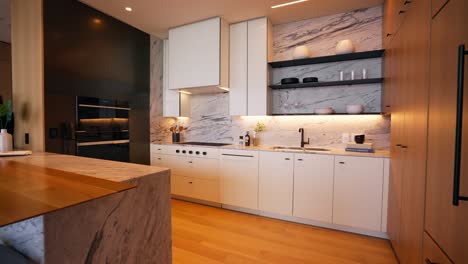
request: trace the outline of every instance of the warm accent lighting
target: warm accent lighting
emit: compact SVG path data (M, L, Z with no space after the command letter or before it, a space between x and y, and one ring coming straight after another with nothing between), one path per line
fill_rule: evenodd
M272 8L278 8L286 6L295 4L308 1L309 0L296 0L298 1L294 1L281 4L273 6L270 7Z
M183 91L179 91L179 93L191 95L192 93L191 92Z
M131 12L133 9L130 7L125 7L125 10L129 12Z
M223 87L219 86L218 88L225 91L230 91L230 89L226 87Z

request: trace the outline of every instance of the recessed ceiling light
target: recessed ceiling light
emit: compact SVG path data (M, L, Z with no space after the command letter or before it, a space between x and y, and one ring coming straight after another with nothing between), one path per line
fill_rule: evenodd
M125 7L125 10L129 12L133 11L132 10L132 8L130 7Z
M309 0L296 0L298 1L294 1L281 4L273 6L270 7L272 8L277 8L286 6L295 4L308 1Z

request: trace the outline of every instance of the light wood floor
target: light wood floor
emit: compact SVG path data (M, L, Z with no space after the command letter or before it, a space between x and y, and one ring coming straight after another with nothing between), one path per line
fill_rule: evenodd
M381 239L374 238L309 226L261 217L176 200L172 200L173 242L173 264L197 264L240 263L244 264L257 263L261 264L268 263L288 264L305 263L335 264L346 263L393 264L397 263L388 241Z

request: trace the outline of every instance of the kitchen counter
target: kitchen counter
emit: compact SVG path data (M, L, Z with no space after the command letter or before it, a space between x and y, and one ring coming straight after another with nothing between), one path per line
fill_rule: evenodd
M272 151L277 152L300 153L305 153L318 154L331 155L352 156L369 157L382 158L386 158L390 157L390 152L387 150L376 150L375 153L371 153L349 152L339 148L330 148L326 146L321 146L318 148L325 148L330 150L328 151L312 151L308 150L306 151L302 150L280 149L274 149L274 146L269 146L265 145L261 146L252 146L248 147L237 145L227 145L223 146L196 146L198 147L202 147L222 149L250 150L257 151ZM192 147L196 145L183 144L163 142L155 142L152 144L167 145L175 145L183 147L183 146ZM306 149L314 146L307 145Z
M169 169L141 165L46 153L36 153L31 156L0 158L0 222L3 226L0 230L0 240L37 263L156 263L171 263L170 184L170 173Z

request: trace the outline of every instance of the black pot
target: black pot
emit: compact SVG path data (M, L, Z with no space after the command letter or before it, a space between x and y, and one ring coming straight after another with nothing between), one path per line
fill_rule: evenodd
M297 78L284 78L281 80L281 84L283 85L290 84L295 84L299 83L299 79Z
M307 78L303 78L303 83L305 83L318 82L318 78L316 77L305 77Z

